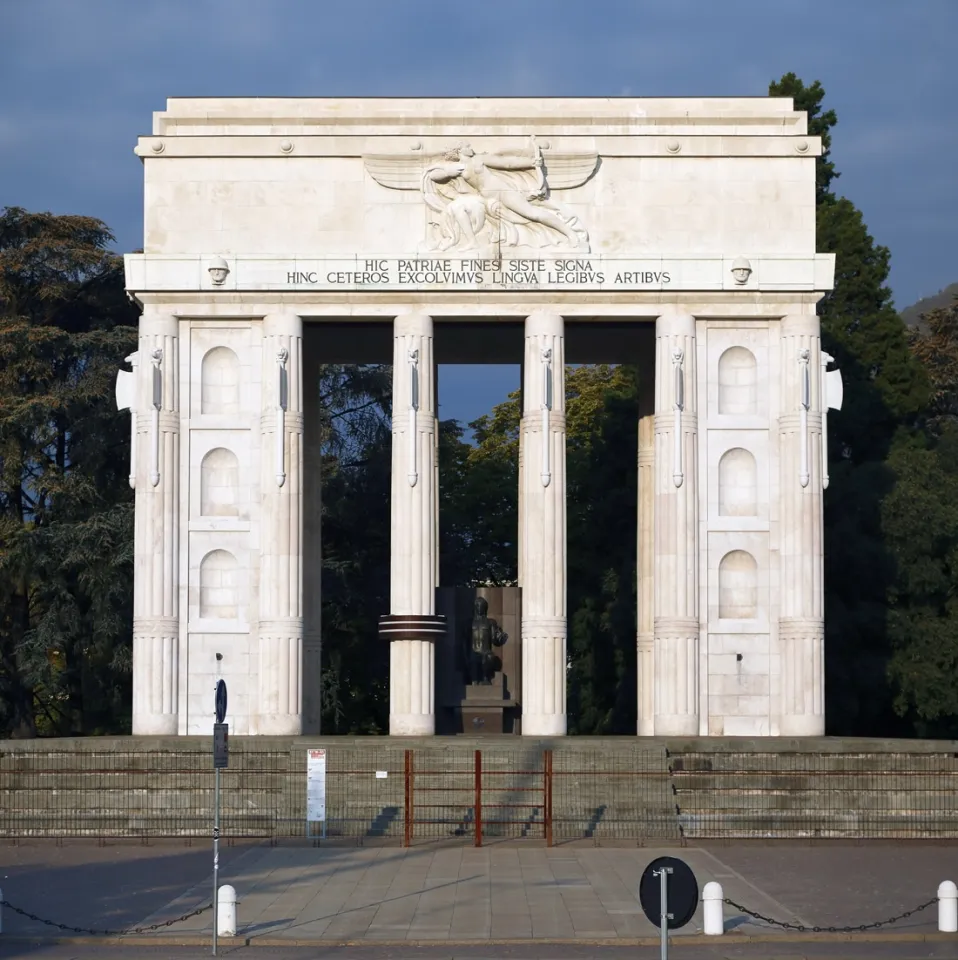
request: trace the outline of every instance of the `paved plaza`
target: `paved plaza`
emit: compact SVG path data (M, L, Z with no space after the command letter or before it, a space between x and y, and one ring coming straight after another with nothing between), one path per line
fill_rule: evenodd
M658 849L504 843L484 847L427 845L410 848L249 844L221 849L221 880L238 890L240 938L222 947L240 955L292 957L309 944L313 956L338 956L347 944L350 958L469 957L583 957L598 952L611 958L653 944L657 931L644 916L635 896L644 866L659 855L679 856L692 867L701 889L710 879L721 882L726 897L764 916L810 928L867 924L899 914L934 898L939 882L958 873L954 846L917 844L822 845L721 845ZM205 905L212 898L211 852L208 846L57 844L51 843L0 846L0 875L4 898L29 913L70 926L112 930L163 924ZM725 938L703 942L701 908L687 927L674 933L674 956L718 957L785 956L954 956L958 939L940 940L935 905L887 928L819 939L776 928L727 907ZM156 956L191 956L210 936L211 914L207 912L131 940L111 942L111 957L135 948L138 957L155 947L174 951ZM75 939L68 954L54 951L55 939L74 935L6 910L3 915L2 956L83 956ZM30 940L45 948L40 954L30 948Z

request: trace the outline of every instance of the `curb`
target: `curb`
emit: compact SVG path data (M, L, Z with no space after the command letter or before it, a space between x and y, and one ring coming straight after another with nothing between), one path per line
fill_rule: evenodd
M371 947L412 949L487 946L514 948L544 946L644 947L660 945L660 937L622 938L558 938L389 940L376 938L350 939L259 937L221 937L218 942L225 947L277 948L282 947L346 948ZM675 946L707 945L718 946L722 945L825 943L919 943L958 942L958 934L934 932L925 933L820 933L759 935L725 934L720 937L701 934L673 935L669 941ZM211 936L182 935L152 936L132 935L124 937L66 936L0 936L0 945L77 946L94 944L105 947L126 947L134 944L145 947L205 947L211 945Z

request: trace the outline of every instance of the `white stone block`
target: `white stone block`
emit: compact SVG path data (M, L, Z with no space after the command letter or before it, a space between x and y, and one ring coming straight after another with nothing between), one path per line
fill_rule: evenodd
M751 737L770 736L770 725L768 717L762 716L731 716L727 715L722 718L722 732L718 735L730 736Z

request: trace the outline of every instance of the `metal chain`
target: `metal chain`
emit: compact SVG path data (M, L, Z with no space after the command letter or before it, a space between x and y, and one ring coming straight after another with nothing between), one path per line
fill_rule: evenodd
M743 906L728 898L724 898L723 902L749 916L774 926L789 930L794 930L800 932L813 932L844 933L863 932L889 925L918 913L937 903L939 899L936 897L912 909L887 919L868 924L838 927L834 926L816 926L808 927L802 924L790 923L773 919Z
M164 927L168 927L199 915L212 908L212 902L179 917L147 926L131 928L124 930L101 930L73 926L49 920L26 911L5 900L0 900L0 907L4 907L19 915L36 922L68 932L108 937L138 934L155 931Z

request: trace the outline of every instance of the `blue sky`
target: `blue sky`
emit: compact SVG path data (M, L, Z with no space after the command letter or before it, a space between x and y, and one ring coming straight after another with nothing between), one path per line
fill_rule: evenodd
M131 151L137 135L150 131L152 111L164 109L166 97L198 95L433 96L482 95L575 96L612 95L655 96L764 95L770 80L792 70L808 82L820 78L839 117L832 154L842 176L836 187L861 207L873 236L892 250L891 286L900 307L958 280L958 73L954 69L958 0L539 0L0 0L0 204L98 216L113 227L121 251L142 245L141 166ZM518 368L466 368L442 379L442 416L471 420L518 386Z

